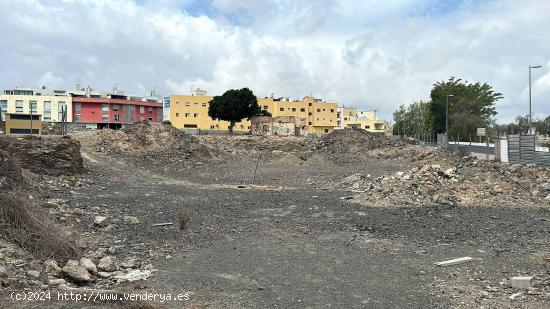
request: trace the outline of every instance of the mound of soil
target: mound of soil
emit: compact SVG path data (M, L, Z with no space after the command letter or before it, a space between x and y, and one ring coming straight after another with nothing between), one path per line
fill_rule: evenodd
M316 153L321 153L327 156L330 161L340 164L353 163L358 163L370 156L367 152L380 149L387 149L395 147L403 147L409 144L407 141L397 140L393 140L383 135L370 133L362 129L344 129L337 130L320 138L313 152Z
M76 140L69 138L54 137L50 138L15 138L8 136L2 136L0 139L0 148L6 150L10 155L21 167L37 174L55 176L80 174L84 171L82 158L80 152L80 143Z
M122 156L145 161L144 163L165 165L169 163L180 163L184 161L206 161L216 159L214 151L202 143L195 137L178 130L171 125L146 122L139 122L130 128L118 130L104 129L90 139L92 148L99 152L112 156Z

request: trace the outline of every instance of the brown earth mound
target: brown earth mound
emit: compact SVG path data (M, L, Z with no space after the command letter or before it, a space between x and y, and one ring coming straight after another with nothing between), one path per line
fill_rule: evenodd
M408 141L391 139L383 135L374 134L361 129L341 129L326 135L319 139L313 153L322 153L335 163L341 164L352 163L357 163L367 158L373 157L368 152L380 149L388 149L398 147L403 147L410 144Z
M104 129L90 139L91 145L97 152L101 152L113 156L122 156L145 161L154 165L165 165L168 163L180 163L186 161L194 161L194 162L217 159L214 151L202 143L195 137L178 130L171 125L146 122L135 123L131 128L118 130Z
M59 137L45 138L15 138L8 136L0 136L0 149L5 149L14 159L23 168L37 174L54 176L65 175L73 175L82 173L84 171L82 158L80 152L80 143L72 138L63 138Z

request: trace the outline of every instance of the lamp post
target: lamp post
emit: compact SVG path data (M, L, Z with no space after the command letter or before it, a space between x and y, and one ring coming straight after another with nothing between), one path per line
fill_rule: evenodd
M447 95L446 98L446 122L445 133L448 137L448 116L449 104L450 98L454 97L454 95Z
M532 74L532 69L535 69L543 67L541 65L537 65L535 66L529 65L529 119L528 134L532 134L532 92L531 88Z

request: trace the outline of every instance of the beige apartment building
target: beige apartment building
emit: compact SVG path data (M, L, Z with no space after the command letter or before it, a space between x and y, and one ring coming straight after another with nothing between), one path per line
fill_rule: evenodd
M300 100L294 100L286 98L259 98L258 103L261 108L270 112L273 117L288 116L295 117L296 121L301 125L300 132L319 136L323 134L331 133L337 125L337 119L336 115L337 103L325 102L311 96L307 96ZM193 129L209 131L228 131L229 122L224 121L214 120L208 116L208 106L213 97L205 95L204 90L199 93L195 92L190 95L174 95L170 96L170 107L169 118L173 126L180 129ZM236 124L234 128L234 132L250 132L251 123L247 119L241 122Z
M50 90L45 87L38 89L23 89L19 88L6 90L0 96L0 107L2 111L2 119L6 119L5 114L31 114L40 115L43 122L61 122L61 111L64 106L67 110L67 122L72 122L72 97L65 91Z

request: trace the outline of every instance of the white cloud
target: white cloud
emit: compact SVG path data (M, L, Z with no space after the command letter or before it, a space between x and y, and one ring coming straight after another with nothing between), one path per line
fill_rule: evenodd
M46 83L54 87L72 88L77 81L103 90L115 85L133 92L144 93L154 88L164 94L188 92L191 86L204 88L213 94L219 94L229 88L248 86L259 95L268 95L300 97L311 93L315 96L362 108L375 109L388 118L398 105L428 98L433 82L455 76L472 81L487 82L506 97L497 106L501 121L510 121L517 115L527 113L528 64L543 64L544 68L534 71L533 95L534 111L537 115L550 115L550 43L545 32L550 25L547 14L550 10L550 2L531 0L521 2L498 0L484 2L466 1L452 7L442 7L442 2L433 0L299 1L284 0L256 1L236 1L214 0L210 2L213 16L194 16L184 9L198 4L196 0L131 1L83 0L2 0L0 10L6 13L0 21L0 87L35 86Z

